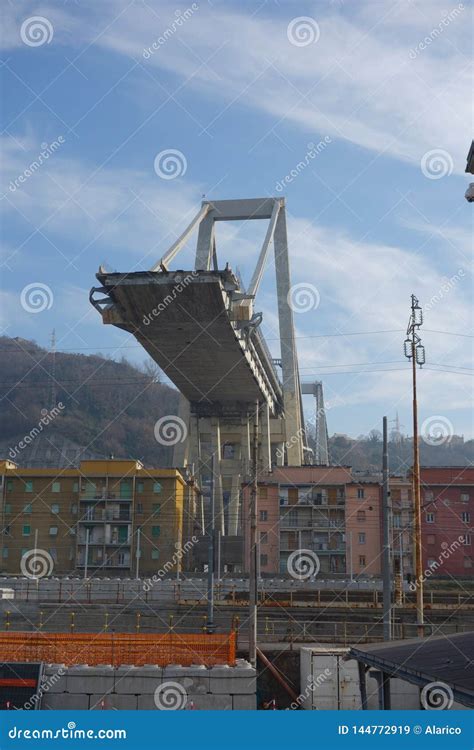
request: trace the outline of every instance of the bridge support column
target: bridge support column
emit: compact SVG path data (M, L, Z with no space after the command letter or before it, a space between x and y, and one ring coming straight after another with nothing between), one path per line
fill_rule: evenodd
M241 477L241 473L235 473L232 477L231 482L230 499L228 509L228 533L230 536L234 536L238 534L239 522L240 493Z
M288 465L301 466L303 462L301 411L301 405L299 397L299 386L295 337L293 321L293 311L291 305L291 286L289 264L287 234L285 212L280 211L277 219L274 236L275 265L277 282L277 290L283 383L283 396L285 413L286 429L285 437L288 448Z
M191 448L191 434L192 428L190 410L190 404L186 397L180 394L178 404L178 418L183 421L186 431L183 441L178 441L173 447L172 466L176 468L182 468L188 465L190 457L190 448L191 450L191 456L195 455Z
M261 444L262 466L262 470L265 472L270 472L272 467L271 460L271 448L270 425L270 412L268 403L265 403L261 410L262 417L261 424Z

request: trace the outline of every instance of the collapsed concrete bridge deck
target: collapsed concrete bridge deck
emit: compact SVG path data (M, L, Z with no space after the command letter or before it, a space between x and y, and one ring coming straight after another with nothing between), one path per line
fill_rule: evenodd
M224 411L242 411L242 405L263 401L267 401L272 417L283 413L283 398L281 385L262 336L257 328L259 318L249 319L249 308L239 287L239 283L230 269L222 271L135 272L127 274L98 272L97 277L103 287L93 290L91 300L102 314L103 322L113 324L133 334L178 389L192 404L196 413L207 416ZM98 292L106 295L97 301L94 295Z

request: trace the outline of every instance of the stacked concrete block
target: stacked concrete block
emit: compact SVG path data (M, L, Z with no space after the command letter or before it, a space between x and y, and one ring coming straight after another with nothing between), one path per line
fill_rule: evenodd
M64 667L64 665L46 665L44 685L49 684L48 691L44 690L41 705L42 709L86 710L256 710L256 672L245 660L238 660L235 668L225 665L208 668L200 665L186 667L179 665L169 665L163 668L155 665L136 666L126 665L116 668L109 665Z

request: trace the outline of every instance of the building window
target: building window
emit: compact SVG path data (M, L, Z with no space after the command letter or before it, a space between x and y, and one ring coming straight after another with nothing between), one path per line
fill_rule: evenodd
M136 513L141 515L142 513L143 515L143 505L140 501L136 506Z
M72 504L71 507L71 514L76 516L78 511L77 504Z
M25 536L29 536L31 532L31 528L30 525L23 525L22 531L22 535Z
M49 551L49 553L53 561L53 562L57 562L57 549L55 548L50 548Z
M143 493L144 491L144 482L142 481L138 481L136 486L138 494L139 493Z
M399 529L401 526L401 516L399 513L395 513L393 516L393 527Z
M125 479L120 481L120 499L132 499L132 484L130 479Z
M235 445L234 443L225 443L222 447L222 458L225 460L232 460L234 459L236 454Z
M361 510L357 511L357 521L362 522L366 520L366 515L365 511Z
M34 492L33 491L33 481L31 480L29 480L25 482L25 492L30 493Z
M52 536L57 536L58 532L58 527L56 526L50 526L49 531L49 535Z
M364 489L362 488L358 488L357 491L357 498L359 499L363 499L364 497Z
M53 503L51 506L51 513L54 514L59 514L60 510L60 508L59 504Z
M55 493L59 493L61 490L61 486L59 481L56 481L52 483L52 492Z
M427 544L431 545L435 544L436 539L434 534L428 534L427 537Z
M261 567L266 567L268 564L268 556L265 554L261 554L260 557L260 563Z
M28 503L29 504L25 504L23 511L26 514L30 514L32 511L32 504Z
M426 516L426 522L431 524L435 522L435 517L434 513L427 513Z
M463 544L466 546L470 546L471 544L471 535L469 534L467 534L463 536Z
M152 509L153 515L159 515L161 511L161 504L157 503L155 503L152 505Z
M152 549L151 556L152 559L155 560L159 559L159 550L157 549Z
M6 514L11 514L11 505L10 503L6 503L4 507L5 513Z
M364 556L359 556L359 566L361 567L365 567L366 563L366 557Z
M152 536L155 537L159 537L161 532L161 528L158 524L157 526L152 526Z
M73 492L78 492L79 490L79 483L78 481L74 481L73 486Z
M259 497L263 499L266 499L268 495L268 492L266 487L260 487L259 490Z
M13 480L7 480L7 492L12 492L13 490Z
M427 563L428 568L434 568L436 571L437 566L437 562L433 559L432 558L428 558Z
M469 502L470 496L468 493L461 493L460 498L461 502L462 502L466 503Z
M365 544L366 542L366 536L365 532L361 532L358 536L359 544Z
M9 552L8 547L3 546L3 557L4 559L8 558L8 554Z
M153 493L156 494L160 494L162 491L162 486L160 482L154 482L153 487Z
M433 501L434 497L434 495L433 491L425 491L424 496L425 501L429 502Z
M467 557L464 557L464 568L472 568L472 559L473 558L465 556Z
M261 510L260 513L260 521L265 522L268 520L268 511L266 510Z
M288 513L289 526L294 526L296 527L298 523L298 512L295 510L293 510Z
M463 523L469 523L470 521L470 513L468 512L462 512L461 517Z
M267 544L268 542L268 536L267 532L260 532L260 544Z
M8 525L3 528L3 534L6 536L11 536L11 529L10 525Z

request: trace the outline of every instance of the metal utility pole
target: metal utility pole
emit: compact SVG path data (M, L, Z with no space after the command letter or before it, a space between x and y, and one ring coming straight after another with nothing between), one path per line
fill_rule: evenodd
M413 486L414 508L413 541L413 547L415 559L417 626L418 637L424 637L423 573L421 526L420 464L419 459L419 450L417 400L416 365L422 366L425 362L425 351L418 333L423 321L422 310L415 295L411 295L411 312L407 329L407 337L404 343L404 354L412 363L413 418Z
M387 417L383 416L383 497L382 508L383 530L383 630L384 640L391 640L392 636L391 613L392 579L391 570L390 539L390 504L389 481L388 442L388 432Z
M140 527L137 527L136 553L136 579L139 579L139 564L141 552L140 543L140 534L141 530Z
M87 579L88 569L88 564L89 546L90 534L90 530L87 526L86 529L86 535L85 556L84 578L85 579Z
M215 553L214 549L215 533L215 474L215 454L213 453L211 457L211 481L210 488L211 512L210 525L208 533L209 537L208 552L208 578L207 601L207 620L206 629L209 634L215 631L214 616L214 563Z
M249 515L250 525L250 550L249 573L249 660L252 666L256 668L257 658L257 579L258 571L257 558L258 550L257 527L257 504L258 482L258 436L259 414L259 404L257 400L253 428L252 461L252 480Z
M350 532L346 532L346 536L349 543L349 554L347 550L347 544L346 547L346 571L347 569L347 561L349 564L349 568L350 580L352 583L354 579L353 576L353 571L352 548L352 531L348 531Z

